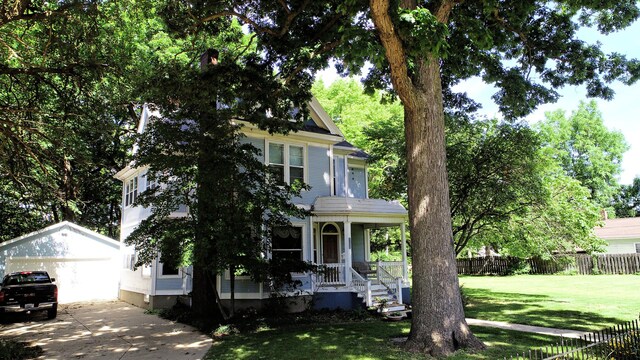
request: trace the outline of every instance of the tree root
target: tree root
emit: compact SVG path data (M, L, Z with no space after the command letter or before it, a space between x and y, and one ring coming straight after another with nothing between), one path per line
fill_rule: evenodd
M404 345L405 350L409 352L425 354L435 357L451 356L457 350L464 349L471 352L476 352L486 349L486 345L483 343L469 331L454 331L448 336L441 336L444 334L435 333L431 336L427 336L418 338L415 336L410 336Z

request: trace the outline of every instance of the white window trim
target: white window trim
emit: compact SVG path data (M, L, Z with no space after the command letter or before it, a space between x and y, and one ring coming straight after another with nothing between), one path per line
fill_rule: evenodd
M162 275L163 267L164 266L162 262L159 261L157 262L158 266L157 278L160 279L173 279L182 278L183 276L183 269L182 267L178 267L178 274L166 275Z
M124 208L130 208L138 197L140 193L140 182L139 175L137 172L135 175L125 180L123 184L123 196L122 203ZM132 197L132 202L127 204L127 199L129 194L134 192L133 187L129 188L130 182L134 182L136 186L135 187L135 198Z
M265 140L265 163L268 167L270 164L270 156L269 152L270 148L270 144L284 145L284 179L285 183L290 184L290 154L289 150L290 146L301 147L303 150L303 180L305 184L308 184L308 158L307 143L284 142Z

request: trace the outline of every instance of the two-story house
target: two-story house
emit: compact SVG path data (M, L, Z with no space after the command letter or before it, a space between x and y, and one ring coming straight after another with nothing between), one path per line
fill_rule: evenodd
M304 219L292 219L292 227L275 232L270 256L283 256L294 257L320 265L321 272L292 274L303 284L292 296L312 297L316 308L353 308L365 304L371 306L379 296L393 298L399 302L408 302L409 295L405 232L406 210L400 203L368 198L368 190L366 154L350 144L315 98L309 104L311 119L305 123L303 130L285 135L271 134L247 123L243 128L244 140L261 150L261 160L278 170L286 183L299 179L310 185L310 189L303 192L300 198L292 199L296 204L311 210L311 215ZM121 275L120 298L143 307L165 307L173 305L177 296L188 294L191 290L190 270L164 267L157 259L151 266L134 270L135 249L122 245L124 264ZM127 167L114 175L124 183L121 240L125 239L141 221L150 214L149 209L132 206L137 195L146 189L145 170ZM399 227L402 232L402 262L370 262L370 228ZM235 278L235 300L256 307L272 295L266 285L239 276ZM218 293L223 301L230 298L230 280L227 272L218 277ZM143 111L138 131L143 132L151 114L146 106Z

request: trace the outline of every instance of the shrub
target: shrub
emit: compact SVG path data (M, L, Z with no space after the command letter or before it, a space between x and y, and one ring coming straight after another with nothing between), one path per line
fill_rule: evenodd
M640 332L636 331L631 331L619 337L615 337L607 342L607 359L636 359L640 358Z
M507 272L508 275L522 275L529 274L531 271L531 267L527 260L525 259L515 259L511 264L510 262Z

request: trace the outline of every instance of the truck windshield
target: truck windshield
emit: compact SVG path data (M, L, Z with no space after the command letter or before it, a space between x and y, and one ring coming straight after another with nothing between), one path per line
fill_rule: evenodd
M47 273L37 272L25 272L23 273L14 274L6 276L3 282L4 285L15 285L33 283L49 283L50 279Z

